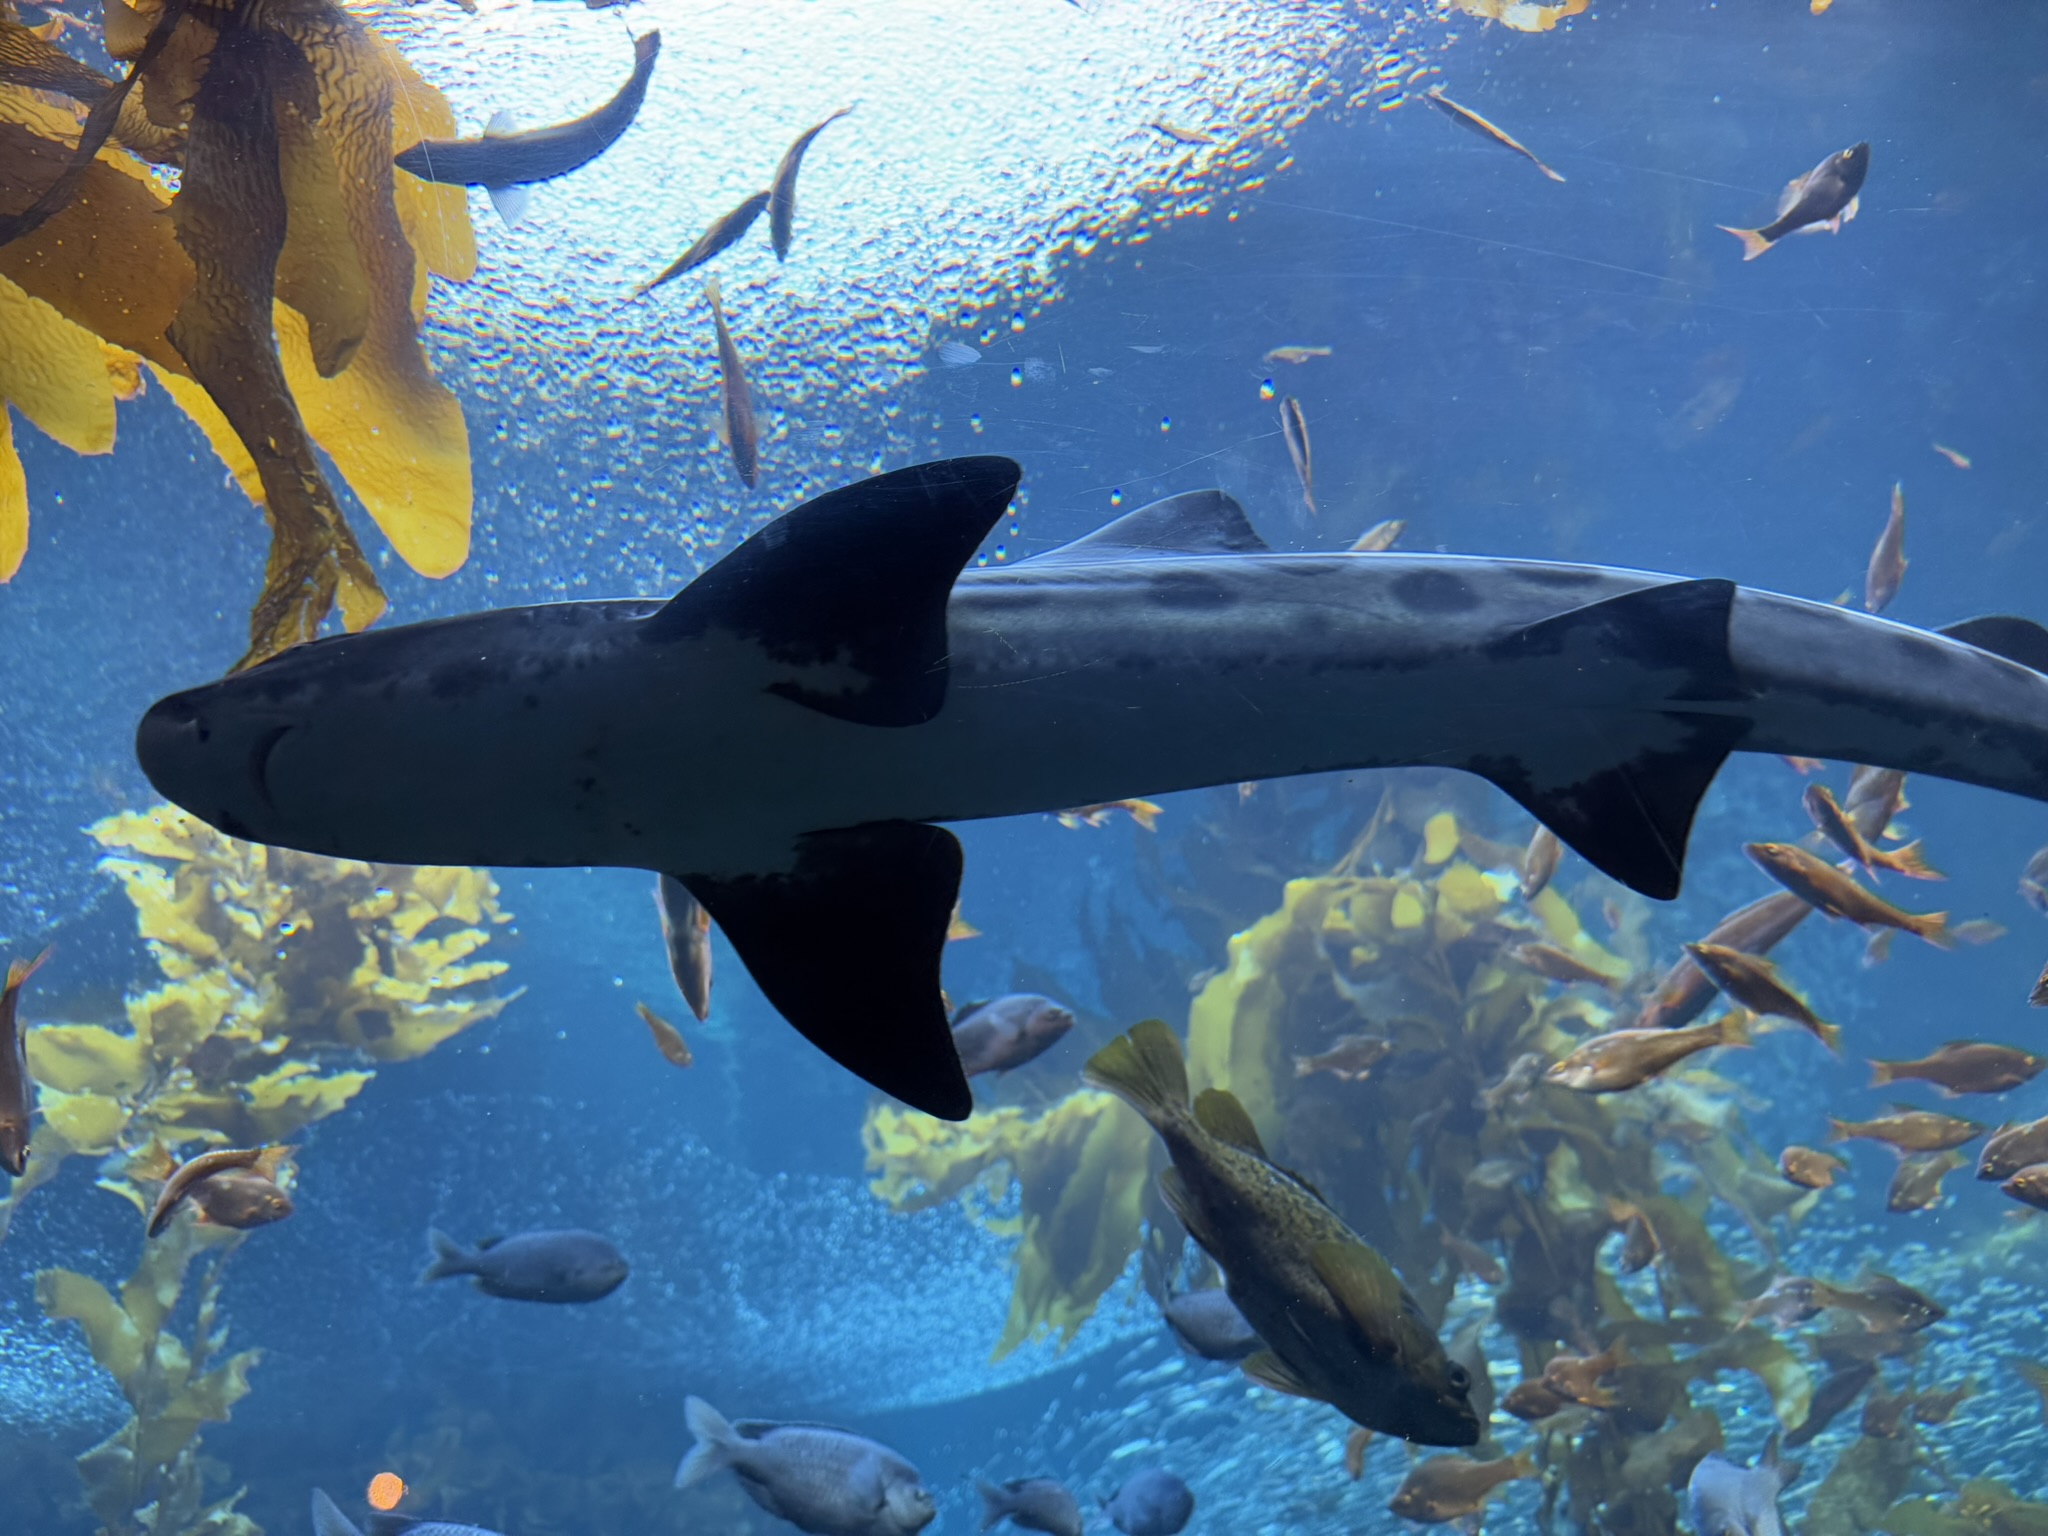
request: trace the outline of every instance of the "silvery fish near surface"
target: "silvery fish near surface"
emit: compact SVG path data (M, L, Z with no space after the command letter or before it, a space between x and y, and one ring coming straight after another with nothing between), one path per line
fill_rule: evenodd
M1196 1500L1184 1481L1170 1471L1157 1467L1141 1469L1129 1476L1113 1495L1103 1501L1103 1511L1123 1536L1178 1536L1192 1517Z
M1526 159L1552 181L1562 183L1567 179L1549 166L1519 141L1478 113L1449 99L1437 88L1433 87L1424 94L1424 100L1457 123L1484 138Z
M965 1075L970 1078L990 1072L1005 1073L1030 1062L1055 1045L1075 1024L1073 1013L1051 999L1034 994L1011 994L961 1007L953 1020L952 1035Z
M1243 1362L1247 1375L1274 1390L1329 1403L1359 1425L1420 1443L1459 1446L1477 1444L1481 1429L1469 1400L1470 1375L1453 1361L1386 1260L1356 1235L1316 1193L1267 1159L1250 1118L1232 1094L1206 1089L1190 1108L1186 1068L1179 1043L1165 1023L1149 1019L1095 1053L1083 1071L1084 1082L1118 1095L1145 1117L1166 1146L1173 1165L1159 1175L1159 1191L1196 1243L1224 1269L1228 1296L1268 1347Z
M686 1400L687 1424L696 1441L678 1466L674 1485L684 1489L730 1467L745 1491L764 1510L814 1536L913 1536L933 1520L937 1507L914 1467L891 1449L857 1434L823 1425L761 1421L729 1422L701 1398Z
M476 1289L495 1297L525 1301L575 1304L595 1302L609 1295L628 1277L629 1264L609 1240L593 1232L572 1229L535 1231L486 1240L468 1249L436 1230L428 1233L434 1259L420 1277L422 1284L456 1276L471 1276Z
M736 474L749 491L757 486L759 477L759 433L751 387L740 355L729 330L716 277L707 278L703 288L713 316L720 373L723 431Z
M414 1521L373 1515L369 1523L370 1536L429 1536L500 1536L495 1532L482 1527L441 1521ZM323 1490L314 1488L311 1502L311 1519L313 1536L364 1536L363 1532L346 1517Z
M632 123L644 99L661 43L660 32L652 31L635 40L635 65L629 80L608 102L582 117L558 125L517 132L503 131L504 118L496 120L500 130L474 140L422 141L394 157L398 168L433 183L480 186L493 193L494 204L503 190L551 180L577 170L607 150ZM498 206L508 223L516 223L518 204Z
M1290 395L1282 397L1279 408L1283 439L1298 479L1307 508L1311 515L1316 514L1313 486L1312 450L1305 415L1297 399Z
M656 900L665 950L674 982L695 1017L701 1024L709 1018L714 962L710 942L710 915L682 883L669 875L657 876Z
M755 193L718 218L686 251L660 273L637 288L633 297L639 298L679 276L709 261L742 238L768 205L770 194L765 191Z
M1048 1536L1083 1536L1084 1522L1079 1503L1066 1487L1054 1479L1039 1477L1006 1481L999 1485L978 1481L977 1488L983 1501L982 1531L988 1531L1006 1519L1019 1528L1044 1533Z
M1778 203L1778 216L1770 223L1758 229L1716 226L1742 241L1745 261L1755 260L1786 235L1821 227L1835 233L1857 214L1860 190L1869 168L1870 145L1865 141L1833 154L1811 170L1788 184Z
M1416 554L1275 554L1222 491L1187 492L1133 512L1075 543L1015 563L967 568L1019 491L1012 460L952 459L858 480L776 518L674 597L527 606L322 639L157 702L137 727L137 759L159 793L229 835L336 857L409 864L636 868L673 874L704 905L776 1010L836 1061L912 1106L955 1120L973 1111L939 988L939 960L962 869L958 840L937 823L1026 814L1264 778L1427 762L1490 775L1596 868L1647 896L1675 895L1694 810L1729 752L1795 753L1914 770L2048 800L2048 677L2009 656L2048 652L2048 633L2022 619L1968 620L1951 636L1733 585L1585 565Z
M852 106L835 112L797 137L786 150L772 178L768 206L772 243L778 262L786 259L793 239L797 179L805 156L812 142L828 126L851 113Z
M0 992L0 1166L13 1178L22 1178L27 1168L36 1091L26 1063L25 1024L19 1014L20 992L27 980L48 960L53 948L46 947L32 959L10 961L4 987Z
M1896 597L1908 565L1903 549L1905 526L1905 502L1902 482L1896 482L1892 491L1889 516L1869 559L1866 575L1864 606L1867 612L1880 613Z

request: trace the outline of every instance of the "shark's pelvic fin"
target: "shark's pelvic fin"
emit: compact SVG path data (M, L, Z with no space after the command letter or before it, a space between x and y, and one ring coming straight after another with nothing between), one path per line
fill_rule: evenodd
M1941 628L1937 633L2037 671L2048 673L2048 629L2031 620L2009 615L1987 615L1958 622Z
M1540 771L1515 755L1487 755L1464 765L1495 782L1594 866L1645 895L1669 900L1678 894L1690 826L1700 802L1724 760L1748 731L1748 721L1737 714L1685 707L1737 702L1745 696L1729 653L1728 628L1735 584L1702 579L1652 586L1532 624L1495 648L1502 660L1554 659L1588 674L1611 667L1637 670L1656 691L1618 712L1559 708L1582 723L1582 737L1554 742Z
M963 858L956 838L941 828L913 822L885 822L806 835L798 841L794 866L786 872L734 878L682 877L687 887L711 914L771 1004L797 1029L833 1059L882 1091L943 1120L963 1120L972 1112L972 1097L954 1045L940 990L941 953L958 893Z
M1254 554L1271 552L1269 547L1252 528L1239 502L1218 488L1182 493L1141 507L1079 539L1031 558L1031 564L1097 562L1122 558L1157 557L1176 554Z
M702 575L645 624L652 643L691 639L719 629L754 642L793 674L768 690L837 718L873 726L910 726L930 721L943 705L947 680L946 607L954 580L1012 500L1021 472L1015 461L993 456L957 458L906 468L828 492L779 517Z

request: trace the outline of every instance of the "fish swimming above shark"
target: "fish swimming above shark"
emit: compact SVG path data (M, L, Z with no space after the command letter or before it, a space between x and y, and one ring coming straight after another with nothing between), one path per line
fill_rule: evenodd
M944 1119L973 1109L940 991L940 959L963 868L959 843L942 825L1320 771L1423 764L1460 767L1493 781L1596 867L1650 897L1675 896L1696 805L1732 750L1825 757L1935 775L2048 801L2048 676L2005 656L2048 662L2048 632L2022 619L1977 618L1943 634L1734 584L1593 566L1430 554L1275 553L1222 491L1188 492L1137 510L1071 544L1004 567L966 568L1011 503L1022 472L1008 458L971 456L905 468L830 491L775 519L674 596L511 608L318 640L151 706L138 728L138 761L160 793L231 836L339 857L398 864L635 867L673 876L708 910L772 1005L826 1053L883 1091Z

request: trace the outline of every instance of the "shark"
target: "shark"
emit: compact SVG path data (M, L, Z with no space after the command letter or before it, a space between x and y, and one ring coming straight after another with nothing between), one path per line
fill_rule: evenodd
M1728 754L1742 750L1861 762L2048 799L2048 631L2023 618L1990 615L1935 632L1733 583L1590 565L1452 555L1276 552L1223 491L1188 492L1135 510L1074 542L1011 564L975 565L976 551L1012 506L1022 471L1011 459L984 455L915 465L827 491L768 522L674 596L521 606L319 639L150 706L136 730L139 766L165 797L232 837L382 864L640 867L680 881L715 921L773 1008L836 1061L907 1105L953 1120L973 1109L940 991L941 955L964 864L949 824L1275 777L1407 765L1448 765L1488 778L1595 866L1647 896L1676 896L1695 810Z

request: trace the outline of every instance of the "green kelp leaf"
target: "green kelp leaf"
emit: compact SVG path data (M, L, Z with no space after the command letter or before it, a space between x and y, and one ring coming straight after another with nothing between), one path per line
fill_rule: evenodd
M40 1271L35 1280L39 1305L51 1320L73 1320L81 1326L94 1359L126 1390L139 1379L150 1345L114 1297L97 1280L62 1268Z

